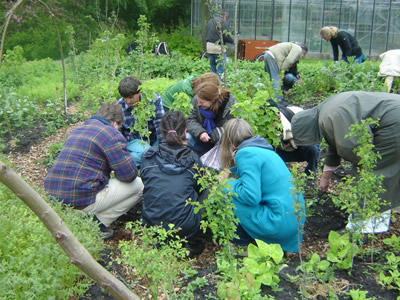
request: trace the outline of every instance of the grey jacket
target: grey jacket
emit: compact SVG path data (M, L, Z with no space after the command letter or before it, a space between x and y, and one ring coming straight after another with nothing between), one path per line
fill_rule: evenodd
M233 106L237 101L230 92L229 98L224 101L227 103L223 103L220 107L223 107L222 111L219 110L215 120L216 128L214 128L210 136L212 143L216 143L221 138L220 134L217 129L217 127L223 127L226 121L233 118L233 117L230 111ZM197 104L197 96L193 96L192 103L193 107L188 117L188 122L187 129L190 134L197 139L199 139L200 134L207 131L203 128L204 118L201 114L199 107Z
M292 131L295 143L299 145L310 145L319 143L323 137L329 145L325 159L325 164L329 166L338 166L342 158L356 165L360 159L353 151L358 145L357 138L344 138L349 132L350 126L368 118L379 120L379 126L370 127L370 132L373 137L374 150L380 154L381 158L374 169L375 174L384 176L383 187L387 190L382 196L388 203L387 208L400 206L400 120L400 95L375 92L345 92L330 97L316 107L296 113L292 119Z

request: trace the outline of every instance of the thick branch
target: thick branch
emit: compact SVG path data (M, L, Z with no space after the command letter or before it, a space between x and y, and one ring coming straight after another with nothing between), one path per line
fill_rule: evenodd
M80 243L58 215L38 193L24 181L9 167L0 161L0 182L2 182L22 200L37 215L52 234L56 240L70 259L71 263L75 264L80 269L117 299L139 299L139 297L130 291L126 286L100 265Z

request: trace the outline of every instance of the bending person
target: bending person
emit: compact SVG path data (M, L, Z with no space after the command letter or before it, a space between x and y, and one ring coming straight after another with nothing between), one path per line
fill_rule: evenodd
M179 81L173 85L167 88L167 89L161 96L163 105L165 112L169 111L171 106L176 100L175 94L183 92L187 95L192 99L194 95L194 92L201 83L208 81L214 82L217 86L220 86L221 82L217 74L211 72L207 72L199 77L195 75L191 75L183 80Z
M279 243L284 251L293 252L298 252L302 235L298 228L302 228L306 218L302 217L299 225L296 219L298 214L304 215L304 211L296 212L294 208L295 199L291 194L292 190L291 175L283 160L273 151L272 146L267 143L265 139L254 136L249 124L245 121L240 119L231 119L224 126L224 133L221 144L222 164L223 168L230 168L231 172L238 178L230 182L233 193L233 202L236 207L235 213L240 222L237 229L239 239L234 241L238 245L245 246L257 239L261 240L267 243ZM304 209L304 200L301 193L298 200Z
M327 192L332 172L339 166L342 158L356 165L360 159L353 151L358 145L357 138L345 139L345 135L349 133L349 127L353 124L369 118L379 121L379 126L370 128L373 138L374 150L382 156L373 171L377 175L384 175L383 186L386 191L380 196L388 202L386 206L382 207L381 211L399 207L400 203L400 117L400 95L374 92L345 92L330 97L312 109L301 111L295 114L292 119L292 127L293 139L297 145L307 145L319 143L323 137L328 145L327 152L324 163L323 174L321 178L320 187L322 191Z
M361 49L356 39L349 33L345 31L339 31L338 27L330 26L325 26L320 30L320 34L323 39L330 42L332 47L334 61L338 61L338 47L340 47L342 54L342 60L348 62L348 57L353 56L355 62L360 63L365 62L366 58Z

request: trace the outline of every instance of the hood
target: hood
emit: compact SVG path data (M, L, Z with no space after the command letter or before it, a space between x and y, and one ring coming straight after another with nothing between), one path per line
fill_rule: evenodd
M196 163L200 165L199 159L189 147L185 146L171 146L164 142L147 150L143 155L143 157L153 160L164 173L174 175L182 173L193 166Z
M293 136L293 139L296 145L301 146L317 144L321 142L321 136L319 126L319 106L314 107L314 108L298 112L293 116L291 124L291 128Z
M238 150L238 151L243 148L246 147L257 147L273 150L273 147L263 138L261 138L258 134L256 137L250 138L244 141L239 145Z

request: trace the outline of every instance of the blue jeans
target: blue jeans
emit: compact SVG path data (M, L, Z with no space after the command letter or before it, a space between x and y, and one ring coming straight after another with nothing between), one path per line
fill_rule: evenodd
M283 91L287 91L292 88L294 84L298 79L296 76L290 73L286 73L284 77L282 83L283 81L282 89Z
M272 80L275 97L278 101L283 99L283 97L280 93L280 71L276 61L267 51L264 56L264 61L265 65L264 66L265 72L267 72L270 76L270 77L271 82Z
M211 149L214 145L210 142L205 143L199 140L198 140L194 137L188 132L187 131L186 137L188 146L200 156L204 154Z
M128 142L127 147L128 150L133 157L136 163L136 166L139 167L141 163L141 159L142 155L146 150L150 148L150 145L140 139L135 139Z
M307 146L298 146L298 148L291 152L285 151L279 148L276 149L277 154L281 157L284 162L300 162L305 161L308 163L305 169L306 175L312 175L312 173L317 173L318 169L318 163L320 155L320 148L318 144Z
M363 63L366 59L366 57L362 54L361 56L355 57L353 61L358 63L359 64ZM342 60L348 62L347 57L343 56L342 55Z
M227 67L227 57L225 51L223 54L223 60L221 57L222 55L220 54L207 54L209 59L211 71L212 72L216 73L221 78L219 79L223 80L224 68L223 64L225 64L225 70Z

